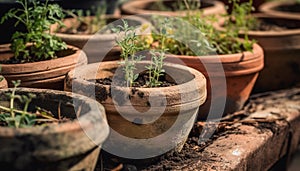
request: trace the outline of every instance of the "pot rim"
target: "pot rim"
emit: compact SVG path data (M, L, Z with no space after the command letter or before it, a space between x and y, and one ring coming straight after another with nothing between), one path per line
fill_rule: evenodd
M37 126L25 128L16 128L0 127L0 137L13 137L17 135L24 134L32 135L39 136L37 135L53 134L69 132L73 132L82 131L86 129L92 129L92 124L86 120L89 118L93 118L94 115L98 115L100 114L94 111L104 111L101 113L103 120L101 121L103 130L106 130L106 135L103 137L108 137L108 127L104 107L99 103L94 100L82 95L71 92L60 91L54 90L45 89L23 88L17 88L17 92L25 92L39 94L48 93L53 93L60 96L64 96L77 99L89 105L90 109L87 113L80 117L70 121L64 123L56 124L57 123L51 124L51 123L46 126ZM5 92L10 91L14 88L10 88L6 89L0 89L0 92Z
M300 12L294 12L284 11L276 10L276 8L281 6L284 5L292 5L296 3L296 1L294 0L287 0L283 1L272 1L263 3L259 8L259 12L260 11L267 14L280 17L280 16L288 18L299 19Z
M53 24L51 27L51 33L57 36L67 40L70 39L76 39L79 41L98 41L99 39L104 40L116 40L114 39L118 36L117 35L116 33L104 34L97 34L99 33L91 34L72 34L56 32L55 31L57 24ZM137 21L141 23L141 25L146 23L150 23L148 21L140 17L136 16L125 15L121 16L111 15L105 15L105 19L118 19L116 20L123 19L129 19ZM74 18L67 18L63 20L63 22L66 21L74 20ZM93 16L87 16L90 17L95 17ZM85 18L87 18L86 16ZM113 23L112 21L111 23Z
M80 61L81 58L85 60L87 60L85 53L83 51L76 47L71 45L67 45L68 48L71 49L75 50L75 53L71 54L67 56L54 59L47 60L35 62L26 63L18 64L1 64L2 70L1 69L1 74L11 74L28 73L42 71L73 65L82 61ZM12 53L9 48L10 44L3 44L1 45L0 46L0 54L3 53ZM51 68L48 67L51 66Z
M171 97L179 90L184 91L179 93L182 94L188 93L196 90L191 88L195 87L195 82L199 84L195 88L199 91L200 91L199 95L193 95L196 96L192 99L186 99L186 101L181 102L183 103L187 103L195 101L199 101L204 102L206 98L207 94L206 93L206 79L203 74L195 69L185 66L182 65L165 62L164 61L164 66L175 68L188 72L193 75L193 79L190 80L181 84L176 85L167 87L156 87L152 88L136 87L128 87L114 86L112 87L118 90L126 92L131 92L132 89L138 89L138 91L143 92L147 94L151 92L164 92L166 96ZM89 82L87 79L75 77L75 69L72 69L67 75L66 80L66 84L73 84L68 81L75 81L86 86L92 85L93 86L98 86L93 82ZM108 65L114 66L119 65L118 61L108 61L104 62L96 63L85 65L86 66L81 66L76 69L82 70L84 71L78 73L82 73L87 70L87 68L98 68L99 65ZM112 85L100 85L108 90L110 90L111 86ZM148 63L150 63L150 61L141 61L137 63L139 63L144 65ZM167 104L166 106L177 104L174 100L171 104ZM171 90L170 89L175 91L168 91L166 90ZM193 85L193 86L189 86L189 85ZM199 106L201 105L199 102ZM136 105L134 106L138 106L140 105ZM68 85L71 87L73 86Z
M203 64L212 65L209 67L213 67L213 65L219 63L220 61L222 65L226 76L234 76L245 75L257 72L263 69L264 63L264 58L263 49L257 43L253 43L253 52L245 51L247 52L232 54L221 55L199 56L195 56L175 55L171 55L167 56L173 58L171 57L181 58L183 61L188 60L195 60L195 63L200 62L205 63ZM212 75L214 76L218 76L219 74L217 69L217 72ZM207 77L206 73L207 72L203 72ZM236 68L236 70L235 70L231 68Z
M138 7L140 3L146 4L151 3L156 1L158 0L144 0L142 1L129 1L121 5L121 7L120 7L122 11L126 11L128 13L132 14L136 13L141 15L154 14L163 15L167 15L167 16L172 14L175 12L165 11L146 10ZM226 13L226 11L223 3L219 1L207 1L209 0L203 2L213 5L211 7L203 8L205 9L203 12L204 15L208 15L213 14L215 10L222 14ZM177 14L178 12L178 16L180 16L185 15L187 11L185 10L181 11L176 11ZM163 0L166 1L174 1L172 0Z
M278 37L282 37L298 35L300 36L300 28L296 29L292 29L279 31L257 31L249 30L248 33L249 36L253 36L270 37L274 37L274 36ZM288 20L295 20L300 22L300 18L298 19L282 17L283 16L273 16L268 14L260 13L256 13L252 15L257 18L270 18ZM224 22L223 18L221 21L216 24L214 24L214 27L219 30L223 30L225 29L221 26ZM241 31L240 33L242 34L243 32Z

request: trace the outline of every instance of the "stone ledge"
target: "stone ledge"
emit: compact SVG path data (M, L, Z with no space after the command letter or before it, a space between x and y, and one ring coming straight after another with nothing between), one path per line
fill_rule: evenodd
M219 137L203 150L203 153L214 154L223 159L209 164L205 164L206 161L198 161L197 163L193 163L188 167L183 169L188 170L248 170L246 171L268 170L272 168L277 162L285 156L289 157L293 153L297 150L300 136L300 89L296 88L294 89L281 91L262 95L262 94L252 98L249 104L257 110L244 118L234 122L242 124L237 128L244 133L242 134L227 134Z

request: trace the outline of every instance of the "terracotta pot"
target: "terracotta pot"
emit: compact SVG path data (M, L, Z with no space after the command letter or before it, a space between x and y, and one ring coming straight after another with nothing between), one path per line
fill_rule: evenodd
M59 37L68 44L75 46L83 50L87 55L88 59L88 63L92 63L104 61L119 60L120 58L120 53L121 49L119 47L115 47L116 43L115 41L118 34L112 33L107 33L101 34L103 33L87 34L70 34L64 33L57 31L57 25L52 25L51 29L54 34L55 31L55 35ZM132 16L122 18L127 21L130 26L138 26L148 22L140 17ZM121 17L111 16L107 15L106 18L110 24L107 26L113 26L122 25ZM66 26L66 28L70 28L74 27L74 24L77 20L74 18L66 18L63 22ZM104 32L108 29L101 29L100 32ZM91 18L93 17L88 17Z
M199 120L219 118L227 114L240 110L249 97L249 96L260 71L264 65L264 57L262 48L258 45L254 43L253 49L253 53L249 52L245 52L236 54L209 56L201 56L199 57L195 56L173 55L167 55L166 62L179 63L193 68L204 74L207 80L207 101L200 108L198 118Z
M96 164L101 145L108 135L109 130L103 106L97 102L84 96L72 93L50 90L22 88L18 88L15 94L22 95L32 93L36 95L29 107L29 111L37 106L51 112L57 117L59 108L62 117L73 119L62 123L50 123L45 126L38 126L23 128L18 128L0 127L0 140L1 144L0 155L0 165L2 170L43 170L47 171L60 170L84 170L93 171ZM13 89L0 90L0 104L8 107L9 103L9 99L6 94ZM21 105L15 100L16 106Z
M187 11L167 11L151 10L148 8L159 0L133 0L127 2L122 5L121 6L121 13L129 15L150 15L157 14L155 15L175 16L185 16L187 13ZM203 9L203 15L221 14L225 14L226 12L226 8L225 10L224 4L218 1L201 1L201 9ZM177 0L164 0L163 3L170 7L173 4L177 3Z
M256 14L255 16L259 19L266 20L270 22L276 23L280 23L284 26L291 26L295 29L282 30L278 31L248 31L249 38L257 40L258 44L260 44L264 51L265 55L265 66L260 75L254 88L254 93L269 91L271 91L288 88L297 85L300 81L300 69L299 71L300 65L299 55L300 53L300 17L298 20L282 18L283 17L273 17L262 14Z
M191 68L185 66L165 63L164 68L168 74L170 74L168 78L176 81L178 85L169 87L143 88L138 87L134 88L96 84L87 80L98 78L114 77L123 70L119 68L119 62L106 62L91 64L76 69L70 72L66 78L65 90L76 92L89 96L96 95L96 99L105 107L109 124L111 128L111 133L108 139L104 145L104 150L119 157L134 159L142 159L155 157L172 150L180 151L189 134L197 115L199 106L204 103L206 96L206 81L204 76L199 72ZM145 70L145 66L149 64L149 61L138 62L136 72L139 73Z
M8 87L7 82L5 78L0 75L0 81L1 79L0 83L0 89L7 88ZM1 76L2 77L2 81L1 78Z
M271 1L263 3L259 9L260 11L269 15L280 17L284 17L292 19L299 19L300 17L300 6L299 2L297 5L296 0L287 0L283 1ZM290 7L294 8L294 11L290 11L287 9L285 8L289 8Z
M63 90L63 83L66 73L72 69L77 66L84 65L87 63L87 58L84 52L73 46L69 46L69 49L75 50L75 53L72 54L65 57L49 60L37 62L28 63L20 64L1 64L2 69L1 73L6 79L8 81L9 87L13 87L11 80L21 80L21 87L42 88L55 89L59 90ZM0 45L0 60L8 59L13 57L13 53L10 51L9 44Z

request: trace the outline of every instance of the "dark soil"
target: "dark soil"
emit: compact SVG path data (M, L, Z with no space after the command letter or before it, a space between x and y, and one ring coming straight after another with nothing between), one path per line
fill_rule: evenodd
M283 11L287 12L300 13L300 4L294 4L290 5L284 5L280 6L277 8L276 9L276 10Z
M115 77L112 81L112 78L102 78L94 80L89 80L89 81L98 83L99 84L108 85L123 86L127 86L126 83L125 77L123 76L115 76ZM149 82L149 77L148 73L144 72L142 73L140 73L138 77L135 81L132 87L145 87L143 88L149 87L147 84L148 80ZM167 87L177 85L174 80L166 79L170 77L166 74L163 74L159 79L159 81L162 83L158 86L161 87Z
M251 30L260 31L280 31L294 29L299 29L300 27L300 21L287 19L271 18L263 18L258 20L258 25L253 29Z
M27 63L43 61L44 60L42 60L32 57L29 59L24 59L21 54L20 56L22 57L16 58L14 56L7 60L4 60L0 61L0 64L18 64ZM73 49L65 49L67 50L58 51L55 56L58 58L60 58L68 56L73 54L77 51ZM34 55L29 55L32 56ZM52 59L47 59L50 60Z

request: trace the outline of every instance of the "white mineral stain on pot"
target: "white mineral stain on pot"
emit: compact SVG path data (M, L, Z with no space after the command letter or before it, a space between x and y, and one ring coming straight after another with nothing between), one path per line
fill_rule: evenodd
M234 149L236 150L233 150L232 155L236 156L240 156L242 152L238 149Z

